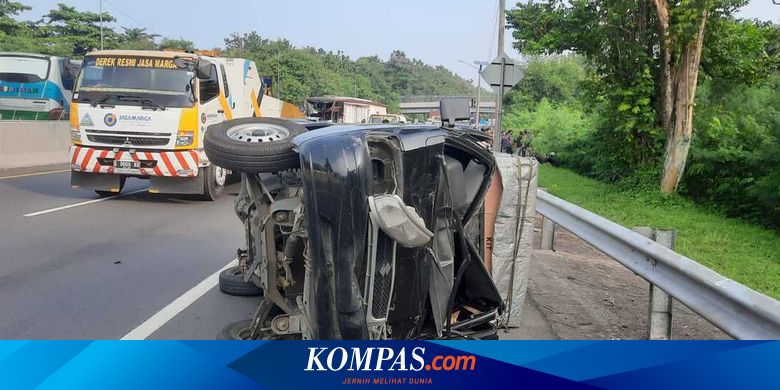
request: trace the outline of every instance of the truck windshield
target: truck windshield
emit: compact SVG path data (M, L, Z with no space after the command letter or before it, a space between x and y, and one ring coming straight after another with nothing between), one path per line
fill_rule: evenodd
M19 83L33 83L42 81L48 79L49 59L45 58L25 56L10 56L4 55L0 57L0 81Z
M143 105L143 101L153 101L157 104L164 107L189 107L193 105L191 86L191 81L194 76L192 72L176 67L172 58L142 57L136 56L88 56L84 59L74 93L74 101L86 103L97 103L115 105ZM139 97L138 99L114 99L113 96L122 96L128 94Z

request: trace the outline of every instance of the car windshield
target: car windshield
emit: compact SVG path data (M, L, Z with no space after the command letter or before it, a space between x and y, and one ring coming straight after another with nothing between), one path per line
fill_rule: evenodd
M87 103L101 103L115 105L121 102L115 96L130 95L140 98L133 100L122 100L121 104L141 105L144 100L153 101L157 104L164 107L188 107L194 104L191 89L192 72L177 67L173 62L173 58L162 58L131 56L89 56L84 59L74 94L74 100Z
M33 83L45 80L48 76L49 64L49 60L45 58L25 56L0 56L0 81L20 83Z

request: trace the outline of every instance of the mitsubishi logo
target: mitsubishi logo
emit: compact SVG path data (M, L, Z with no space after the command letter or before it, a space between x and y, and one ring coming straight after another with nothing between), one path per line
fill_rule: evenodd
M123 142L123 146L131 146L133 145L129 137L126 137L125 141Z

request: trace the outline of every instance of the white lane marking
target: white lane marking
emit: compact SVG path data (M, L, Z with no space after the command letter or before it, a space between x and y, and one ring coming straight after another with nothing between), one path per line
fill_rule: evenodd
M32 217L64 210L96 203L126 196L142 192L149 191L145 188L138 190L111 196L82 202L41 211L30 213L23 215L23 217Z
M63 169L65 170L60 170L41 172L25 174L14 175L10 176L4 176L0 177L0 180L7 179L19 178L24 177L35 176L51 174L56 173L68 172L71 170L67 169Z
M238 259L236 258L217 271L206 278L181 296L177 298L165 307L134 329L124 336L121 340L144 340L196 301L213 288L217 286L219 281L219 275L224 269L238 265Z

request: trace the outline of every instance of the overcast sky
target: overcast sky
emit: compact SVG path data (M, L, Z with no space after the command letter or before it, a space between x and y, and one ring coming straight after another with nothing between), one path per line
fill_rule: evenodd
M281 37L288 39L296 46L313 46L335 51L340 50L352 57L375 55L387 60L391 51L399 49L432 65L443 65L469 79L476 79L475 70L458 61L490 60L496 56L496 17L498 0L259 0L249 1L227 0L103 0L103 8L118 19L116 25L124 27L144 27L148 30L166 37L177 38L181 37L194 41L199 48L207 49L224 45L224 40L230 33L256 31L262 36L271 39ZM61 2L76 6L80 10L98 11L100 0L16 0L33 7L22 17L35 20ZM772 5L772 0L752 0L739 16L780 22L780 5ZM516 58L518 54L511 46L511 33L507 31L506 52ZM507 7L516 3L512 0L507 0Z

